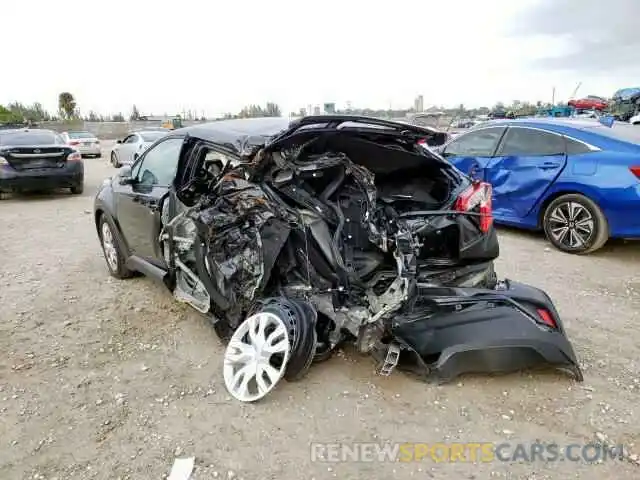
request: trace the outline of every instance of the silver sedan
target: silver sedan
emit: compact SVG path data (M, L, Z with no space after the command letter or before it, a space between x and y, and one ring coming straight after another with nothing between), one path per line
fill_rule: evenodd
M72 147L76 150L81 153L82 156L90 156L101 157L101 150L100 143L95 134L87 131L71 131L69 132L64 132L61 134L66 144Z
M143 131L133 132L128 135L122 140L118 140L111 153L110 158L111 163L114 167L119 168L124 165L132 165L142 153L154 142L168 133L167 131L149 131Z

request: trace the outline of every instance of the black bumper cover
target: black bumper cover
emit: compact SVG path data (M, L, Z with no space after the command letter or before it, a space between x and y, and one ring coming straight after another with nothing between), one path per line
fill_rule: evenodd
M411 312L398 315L393 319L391 327L392 334L404 349L418 355L418 363L427 369L428 375L444 382L449 381L463 373L488 373L509 372L544 365L550 365L572 373L577 381L583 381L583 375L556 309L548 295L544 291L528 285L507 280L496 290L470 288L425 289L421 294L420 302ZM557 328L546 326L537 313L537 309L544 309L552 316Z
M84 180L84 167L82 162L68 162L65 166L58 168L48 168L17 170L0 167L0 191L11 191L16 189L25 190L31 190L63 188L74 187L82 184Z

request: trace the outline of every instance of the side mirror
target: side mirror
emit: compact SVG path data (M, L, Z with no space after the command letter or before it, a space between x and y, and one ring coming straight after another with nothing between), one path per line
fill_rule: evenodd
M118 144L122 144L122 140L118 140L120 139L116 140L117 145Z
M120 168L118 172L119 182L122 185L130 185L135 183L137 181L130 175L132 175L132 171L130 166L124 166Z

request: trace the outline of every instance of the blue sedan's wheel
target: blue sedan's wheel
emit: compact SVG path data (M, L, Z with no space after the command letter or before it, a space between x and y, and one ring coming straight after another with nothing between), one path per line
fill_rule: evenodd
M609 239L608 223L603 213L597 204L590 199L580 194L567 194L559 197L550 203L545 211L543 219L543 228L548 239L555 247L564 252L578 254L588 254L601 248Z

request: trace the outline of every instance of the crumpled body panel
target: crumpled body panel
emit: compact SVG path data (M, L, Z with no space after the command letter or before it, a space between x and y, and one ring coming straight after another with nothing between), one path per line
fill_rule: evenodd
M222 179L214 195L205 197L197 210L191 211L190 216L199 227L202 238L206 239L208 268L218 290L231 304L251 302L269 270L264 265L273 265L278 254L288 235L288 227L281 221L288 215L271 201L259 186L244 179L228 175Z
M441 381L449 381L462 373L501 373L542 366L552 366L570 372L576 380L582 381L583 375L558 313L548 295L540 289L518 282L506 281L501 289L459 288L426 297L424 310L404 315L399 315L394 319L393 334L409 349L419 356L419 363L425 366L427 374ZM547 324L541 319L546 318L553 326Z

